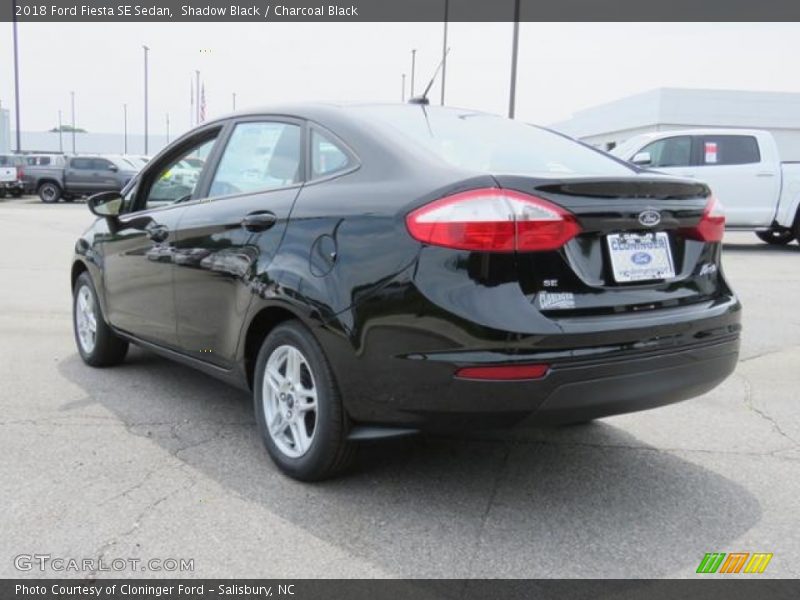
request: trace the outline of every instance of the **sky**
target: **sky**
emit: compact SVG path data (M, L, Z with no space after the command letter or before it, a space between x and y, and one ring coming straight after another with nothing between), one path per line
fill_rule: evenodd
M412 47L417 50L416 87L418 93L433 74L442 52L442 23L263 23L60 23L19 23L22 131L43 131L56 126L59 108L69 123L71 89L76 93L76 125L92 132L122 132L124 103L128 104L129 132L143 131L143 44L150 46L150 132L163 133L168 113L173 136L189 128L191 83L195 69L199 69L205 86L207 113L211 117L231 111L233 93L237 93L237 109L293 101L397 102L401 99L402 72L410 83ZM522 23L520 33L517 118L545 125L569 118L577 110L658 87L682 87L800 92L800 81L791 65L800 53L800 23ZM508 107L512 23L450 23L446 89L446 104L506 114ZM12 24L0 22L0 103L13 111L13 68ZM437 83L429 97L439 103L440 89Z

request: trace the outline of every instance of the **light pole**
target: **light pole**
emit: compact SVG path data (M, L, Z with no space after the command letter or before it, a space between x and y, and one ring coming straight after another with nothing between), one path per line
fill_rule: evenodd
M195 69L196 81L196 93L195 97L196 99L196 124L199 125L200 123L200 71Z
M75 125L75 91L70 91L71 99L71 121L72 123L71 127L72 149L72 155L76 154Z
M62 119L62 112L60 109L58 112L58 121L59 143L59 152L63 154L63 141L62 136L63 132Z
M232 108L234 112L236 109L236 94L234 91L232 94Z
M415 59L417 50L412 48L411 53L412 58L411 67L410 94L410 98L414 98L415 90Z
M443 49L442 68L441 97L441 105L445 105L445 94L446 72L446 64L448 45L447 46L448 36L448 27L449 5L449 0L445 0L444 13Z
M128 155L128 141L127 118L127 103L123 103L124 126L124 154Z
M144 154L148 155L148 61L149 47L145 45L141 45L144 51Z
M515 0L514 13L514 23L512 49L511 78L510 86L509 109L509 118L513 119L515 116L515 98L516 90L517 70L519 35L520 5L520 0Z
M405 99L406 79L406 75L404 72L402 75L402 82L401 101L405 103Z
M169 113L166 113L166 143L169 144L170 140L170 124Z
M18 154L21 150L20 113L19 77L18 52L18 38L16 12L16 0L14 0L12 8L13 28L13 41L14 63L15 98L15 112L16 134L16 151Z

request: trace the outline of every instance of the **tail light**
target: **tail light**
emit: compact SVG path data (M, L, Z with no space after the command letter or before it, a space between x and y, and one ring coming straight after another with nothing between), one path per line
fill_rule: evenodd
M457 370L455 374L457 378L486 380L499 381L506 381L540 379L548 373L550 367L546 364L527 364L523 365L502 365L482 366L464 367Z
M684 236L690 239L707 242L721 242L723 238L725 227L725 218L722 204L712 195L709 199L698 224L694 227L683 231Z
M573 215L557 205L537 197L513 191L494 188L487 188L463 192L434 201L411 212L406 219L407 228L412 237L423 243L457 249L488 252L524 252L554 250L561 247L580 232L580 227Z
M22 167L18 166L16 168L17 175L17 179L21 181L24 177L24 171Z

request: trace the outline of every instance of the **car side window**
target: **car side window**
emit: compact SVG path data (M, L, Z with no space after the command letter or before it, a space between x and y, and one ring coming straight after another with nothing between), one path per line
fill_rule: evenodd
M111 170L112 166L111 162L105 159L93 159L92 163L92 168L95 170Z
M300 182L301 146L301 129L299 125L284 122L266 121L240 123L236 125L222 154L208 194L210 198L280 188Z
M314 179L326 176L346 169L351 166L351 159L345 150L323 133L313 129L311 135L311 178Z
M735 165L759 163L761 159L757 140L754 136L731 135L720 135L718 136L703 136L701 140L701 157L700 164L705 166L720 165Z
M151 209L179 202L183 202L191 199L197 187L205 163L217 139L217 133L213 138L204 140L179 155L158 170L157 176L153 179L149 179L150 183L149 189L144 189L144 200L139 204L139 209ZM184 159L190 158L197 159L190 162Z
M691 165L691 155L692 141L690 136L676 136L655 141L641 149L641 152L646 152L650 154L650 161L649 166L654 167L685 167Z
M70 162L70 167L73 169L84 170L88 170L93 168L93 163L92 159L88 158L73 158Z

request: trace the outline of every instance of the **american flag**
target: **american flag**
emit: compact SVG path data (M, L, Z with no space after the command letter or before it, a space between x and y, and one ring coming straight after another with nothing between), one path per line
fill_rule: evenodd
M205 87L203 83L201 90L200 103L200 122L204 122L206 118L206 106L205 91Z

